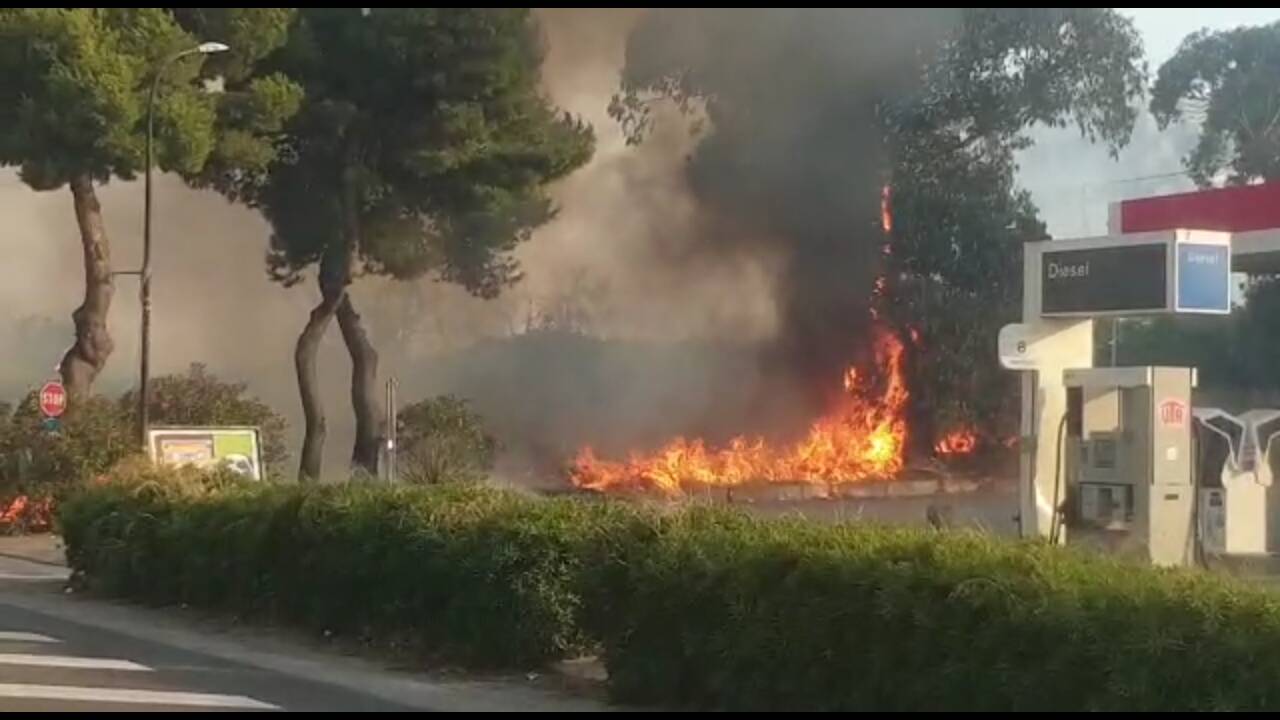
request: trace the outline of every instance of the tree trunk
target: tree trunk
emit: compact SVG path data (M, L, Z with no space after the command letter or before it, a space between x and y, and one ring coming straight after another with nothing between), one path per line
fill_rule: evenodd
M85 300L72 314L75 330L75 341L62 359L60 370L63 382L73 401L88 394L94 381L103 368L113 349L113 343L107 328L107 317L114 291L114 285L110 262L110 249L100 207L91 178L86 174L74 178L70 184L83 251L85 278Z
M908 457L917 459L933 457L934 445L937 439L936 400L932 388L922 375L920 366L922 359L921 349L913 342L908 332L898 334L906 349L904 356L903 372L911 391L906 410L908 431L907 446Z
M378 472L379 444L382 433L382 412L377 390L377 375L378 355L369 338L360 316L354 308L350 295L346 293L337 311L337 319L352 361L351 397L356 421L352 466L374 475Z
M345 295L337 311L339 325L352 362L351 397L356 422L352 456L352 469L360 469L376 476L378 468L381 411L376 389L378 355L369 338L360 316L356 311L350 297ZM359 163L360 144L352 139L347 145L347 159L342 178L342 202L345 248L346 277L350 280L356 256L361 246L361 227L358 167Z
M298 339L295 351L295 364L304 416L304 437L298 476L299 482L314 482L320 480L323 461L323 448L326 432L326 422L317 375L316 360L320 343L345 295L347 273L342 272L340 258L332 257L341 253L329 253L322 259L319 282L322 301L311 311L308 321Z

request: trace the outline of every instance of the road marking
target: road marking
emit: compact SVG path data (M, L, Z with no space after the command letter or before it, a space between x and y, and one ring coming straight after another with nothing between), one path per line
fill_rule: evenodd
M0 653L0 664L83 669L138 671L152 671L149 667L125 660L106 658L48 655L42 655L18 653Z
M68 573L51 572L45 574L17 573L0 572L0 580L25 581L37 581L64 580L68 578Z
M278 706L256 700L245 696L171 691L160 691L51 685L0 683L0 698L14 698L132 704L147 704L230 708L260 710L280 710Z
M59 640L48 636L36 633L17 631L0 631L0 642L18 642L41 643L59 643Z

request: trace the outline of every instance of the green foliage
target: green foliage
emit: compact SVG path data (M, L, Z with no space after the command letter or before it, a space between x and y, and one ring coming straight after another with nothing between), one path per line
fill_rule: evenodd
M1280 669L1280 600L1269 592L1198 572L1160 570L1032 543L1015 543L972 534L758 519L741 513L694 508L660 514L616 503L537 499L475 487L284 487L189 477L176 480L145 471L83 489L60 507L59 517L75 576L94 590L153 603L180 603L300 626L429 658L482 667L526 667L592 648L602 651L615 700L704 709L763 710L1259 710L1280 707L1273 677Z
M1196 367L1200 371L1200 387L1233 391L1260 391L1273 394L1280 390L1280 336L1274 331L1275 319L1280 311L1280 278L1256 278L1247 289L1244 304L1225 317L1168 316L1147 320L1129 319L1122 324L1118 360L1121 365L1168 364ZM1110 337L1095 343L1099 350L1109 354Z
M1127 144L1137 111L1134 103L1144 95L1146 74L1140 37L1131 19L1109 8L965 8L958 30L926 73L924 90L908 111L909 127L954 133L961 144L978 139L1025 146L1030 142L1024 131L1035 125L1063 127L1075 124L1088 140L1104 142L1114 153Z
M60 429L53 434L43 428L43 416L38 407L37 392L33 391L23 399L7 422L0 426L0 482L3 486L0 496L9 497L20 494L29 494L43 497L104 472L122 458L139 450L131 414L122 411L117 404L99 396L86 398L72 406L60 420Z
M1150 109L1162 127L1184 118L1200 122L1200 141L1184 161L1195 183L1206 188L1222 176L1229 185L1280 180L1280 23L1216 32L1202 31L1186 36L1175 55L1161 66L1152 94ZM1184 364L1199 367L1202 387L1275 396L1280 389L1280 343L1273 327L1280 300L1280 283L1271 277L1253 279L1242 308L1237 308L1230 318L1170 317L1147 321L1126 321L1121 327L1119 358L1124 363Z
M446 395L428 399L410 405L399 411L397 434L398 449L397 462L398 474L404 481L414 484L437 484L450 481L477 482L483 481L493 466L497 443L487 432L482 418L470 409L466 401Z
M104 474L121 460L140 451L137 438L136 395L131 390L115 400L93 395L72 406L61 420L57 433L45 431L35 392L29 393L13 412L0 421L0 497L27 492L44 496ZM255 397L246 395L246 385L221 381L197 363L184 375L170 375L154 378L151 420L155 425L256 425L262 430L263 460L269 471L278 471L287 459L284 418Z
M1020 316L1022 243L1049 237L1029 194L1016 186L1014 152L1030 143L1025 131L1033 125L1060 126L1074 122L1088 139L1106 143L1113 153L1126 144L1145 77L1140 43L1130 21L1111 10L1083 8L967 8L954 39L927 68L921 93L885 107L892 154L892 241L886 262L888 285L881 305L905 339L915 333L908 369L915 429L944 431L963 423L994 437L1012 433L1016 416L1014 377L988 359L1000 327Z
M153 425L235 426L244 425L257 426L261 432L263 462L273 474L282 471L287 458L286 422L283 416L256 397L247 394L247 384L223 381L211 374L203 364L193 363L186 373L162 376L152 380L150 420ZM118 401L121 413L135 418L137 399L135 391L127 391Z
M429 273L488 297L519 276L508 253L554 212L543 185L585 163L594 148L591 130L580 122L560 115L547 102L538 83L541 54L536 29L527 9L304 8L285 48L273 58L276 66L305 89L307 102L288 128L288 156L273 166L269 184L255 189L235 188L235 192L263 209L274 230L270 268L273 276L287 284L298 281L300 271L332 252L353 250L366 271L410 279Z
M1162 128L1185 116L1201 123L1201 135L1195 150L1184 160L1194 180L1202 187L1211 185L1218 174L1226 171L1228 183L1238 184L1257 179L1280 180L1280 23L1212 32L1205 29L1185 37L1174 56L1160 67L1149 107Z
M527 667L577 652L585 642L576 620L581 600L575 585L587 547L596 545L609 527L629 514L619 509L602 510L581 502L534 503L511 494L465 486L390 489L359 486L292 488L242 484L212 495L156 484L116 483L88 488L61 506L59 516L72 568L92 589L155 603L183 603L299 625L342 638L363 640L392 650L482 667Z
M181 25L167 8L9 8L0 10L0 126L0 165L19 166L23 179L35 189L54 189L83 174L103 183L113 176L130 178L143 169L147 97L155 73L164 60L201 42ZM242 101L234 81L223 96L205 92L195 81L214 77L206 73L199 54L173 64L165 76L156 108L156 158L160 167L187 175L201 174L209 158L224 153L223 129L272 130L296 107L297 88L289 92L296 100L258 109L254 122L246 124L226 109ZM206 9L208 16L251 14L256 20L252 31L263 40L232 50L236 62L247 68L282 39L288 12L259 13L251 9ZM237 143L252 143L259 158L275 157L269 133L238 137Z
M909 342L908 383L912 390L913 432L923 432L928 443L932 429L943 433L959 425L974 427L995 438L1012 433L1017 412L1016 377L990 360L1000 327L1021 317L1022 243L1049 237L1027 192L1014 186L1015 167L1007 153L969 150L940 151L935 144L911 137L898 148L890 206L893 221L890 251L885 261L887 282L880 309Z
M637 533L614 544L608 564L597 565L586 607L600 610L591 630L603 640L612 689L618 700L717 709L766 710L1002 710L1207 710L1275 708L1280 702L1270 677L1280 666L1280 601L1269 593L1198 573L1159 571L1031 544L1016 544L973 535L754 520L738 515L694 511L665 519L656 532Z

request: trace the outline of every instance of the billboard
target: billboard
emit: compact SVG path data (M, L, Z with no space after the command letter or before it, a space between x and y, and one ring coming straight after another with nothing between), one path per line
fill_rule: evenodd
M166 465L192 465L203 468L225 465L242 474L255 480L263 480L264 472L261 457L260 433L257 427L158 427L149 429L147 440L148 452L154 463Z

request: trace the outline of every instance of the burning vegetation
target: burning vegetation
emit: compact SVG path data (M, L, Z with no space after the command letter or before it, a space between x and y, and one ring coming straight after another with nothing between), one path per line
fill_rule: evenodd
M938 456L946 457L970 454L976 449L978 442L977 434L969 427L953 430L942 437L934 446L934 451Z
M873 335L875 368L869 369L849 368L843 377L844 392L834 409L813 423L806 436L789 446L774 446L762 438L735 437L725 448L709 448L703 439L677 438L650 455L636 453L624 461L599 460L589 446L578 453L570 471L570 481L578 488L599 491L652 491L677 496L694 486L736 486L754 482L823 484L832 485L890 478L903 469L907 429L905 411L909 395L902 369L904 346L891 332L877 327Z
M876 306L888 299L886 277L878 276L872 287L871 334L874 361L871 367L848 367L843 374L843 390L834 407L813 423L804 437L792 444L777 446L760 437L737 436L722 448L710 448L704 439L678 437L651 454L634 453L625 461L603 460L588 446L579 451L569 471L569 480L576 488L602 492L655 492L676 497L695 487L731 487L754 483L799 483L829 486L892 479L904 469L907 449L907 408L910 395L904 370L905 345L885 324ZM959 428L943 436L933 448L936 456L950 458L970 454L977 448L977 434L970 428ZM892 236L891 190L887 184L881 190L881 229L886 236ZM913 343L920 342L916 328L907 331ZM893 251L887 242L880 248L886 257Z

